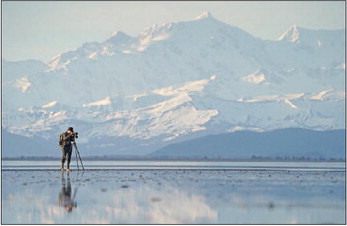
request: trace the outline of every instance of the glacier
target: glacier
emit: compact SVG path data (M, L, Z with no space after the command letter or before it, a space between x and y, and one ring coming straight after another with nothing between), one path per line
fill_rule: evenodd
M93 149L98 148L98 154L147 154L166 145L206 135L242 130L263 131L285 128L301 128L317 130L345 129L345 30L312 30L293 25L276 40L263 40L238 28L218 20L209 13L204 13L193 20L152 26L147 28L137 36L133 37L119 31L103 42L85 43L76 49L62 53L45 63L35 60L12 62L2 59L2 93L2 131L31 138L37 137L56 142L59 133L65 131L67 127L72 126L81 133L79 141L87 153L93 153Z

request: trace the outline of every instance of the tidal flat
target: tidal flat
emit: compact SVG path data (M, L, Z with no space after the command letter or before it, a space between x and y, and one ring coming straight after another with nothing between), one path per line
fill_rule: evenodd
M75 170L70 173L62 173L57 170L31 169L2 169L2 224L345 224L345 170L316 170L284 169L280 170L272 169L172 169L99 169L80 171Z

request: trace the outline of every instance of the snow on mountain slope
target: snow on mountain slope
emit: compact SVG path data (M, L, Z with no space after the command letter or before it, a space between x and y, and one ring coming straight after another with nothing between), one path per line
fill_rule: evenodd
M339 36L343 33L343 30L312 30L299 27L295 25L293 25L283 34L278 38L278 40L293 43L299 44L302 46L306 45L307 47L309 46L314 47L318 47L318 49L322 48L326 46L332 47L334 43L331 43L331 40L336 38L334 37ZM340 43L343 40L339 40Z
M311 30L293 26L276 41L262 40L236 27L221 22L207 12L190 21L151 26L147 28L136 37L132 37L122 32L117 32L103 42L86 43L76 49L56 56L46 65L38 61L10 62L3 60L3 129L12 133L28 136L41 136L46 139L55 139L56 135L71 125L84 132L80 142L88 144L93 138L107 136L111 138L107 142L112 146L115 138L129 139L147 147L156 146L196 136L232 131L239 128L261 131L266 131L278 128L298 127L322 130L344 128L345 74L345 59L344 52L345 42L344 31ZM141 153L137 145L131 152Z

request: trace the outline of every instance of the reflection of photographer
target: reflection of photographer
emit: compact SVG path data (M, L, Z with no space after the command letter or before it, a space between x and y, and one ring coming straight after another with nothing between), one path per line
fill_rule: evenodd
M70 169L70 164L72 152L72 143L75 142L75 139L78 138L78 133L73 131L73 127L69 127L66 132L61 134L60 136L59 145L60 146L62 147L62 155L61 164L62 162L61 169L62 173L64 170L64 164L66 160L67 162L67 167L66 171L68 172L72 171Z
M74 207L77 207L77 203L74 200L77 191L76 188L74 194L72 197L72 192L70 178L68 173L67 178L67 180L64 176L63 174L62 179L62 188L60 193L59 194L59 205L64 208L64 209L70 213Z

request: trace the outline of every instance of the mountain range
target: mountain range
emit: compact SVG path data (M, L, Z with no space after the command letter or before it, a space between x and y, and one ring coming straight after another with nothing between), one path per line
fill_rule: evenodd
M336 130L345 128L345 30L314 30L292 26L276 40L263 40L238 28L218 20L209 13L204 13L190 21L153 25L134 37L119 31L103 42L86 43L75 49L58 55L46 63L35 60L12 62L2 59L2 131L7 136L20 136L33 142L42 139L53 145L48 149L60 149L56 145L59 135L72 125L80 134L79 143L85 152L91 155L99 154L106 155L147 155L165 146L212 134L231 133L241 130L262 132L288 128L301 128L313 130ZM35 153L41 156L40 147ZM24 149L20 155L27 155Z
M175 144L169 145L150 154L151 157L155 158L206 159L240 159L284 160L328 160L332 159L337 160L345 160L345 154L346 130L340 130L318 131L297 128L289 128L285 129L280 129L262 133L251 131L240 131L233 133L227 133L215 135L210 135Z

